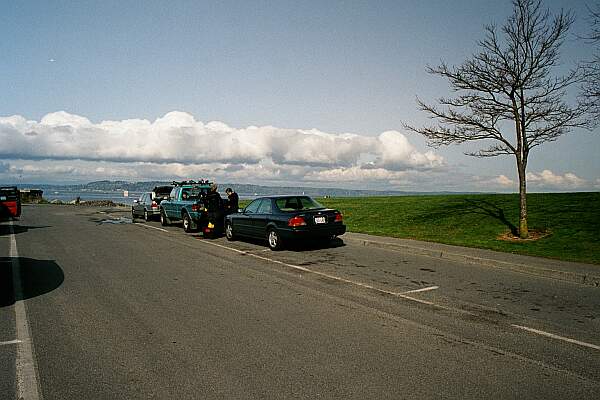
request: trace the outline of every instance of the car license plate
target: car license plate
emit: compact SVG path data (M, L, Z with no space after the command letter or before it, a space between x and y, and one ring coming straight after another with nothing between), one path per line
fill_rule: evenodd
M322 224L326 223L326 217L322 216L320 217L315 217L314 220L316 224Z

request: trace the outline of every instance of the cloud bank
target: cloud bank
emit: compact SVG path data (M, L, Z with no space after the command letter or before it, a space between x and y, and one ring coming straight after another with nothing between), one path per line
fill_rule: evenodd
M134 119L93 123L87 118L62 111L48 114L39 121L32 121L18 115L0 118L0 182L86 182L94 180L111 179L134 181L209 178L219 182L298 185L429 191L518 191L518 182L512 173L494 176L485 176L448 165L442 156L432 151L420 151L399 131L386 131L376 136L330 133L317 130L287 129L270 126L234 128L222 122L200 122L188 113L174 111L154 121ZM598 189L600 180L587 181L570 172L558 173L546 169L540 172L531 171L527 174L529 190L557 190L561 191Z
M23 116L0 117L0 157L11 159L77 160L123 162L147 162L159 164L177 163L188 165L219 163L230 165L257 165L265 162L281 166L307 166L315 168L381 168L391 171L436 168L444 164L442 157L432 152L420 153L401 132L389 131L374 137L351 134L333 134L316 130L286 129L269 126L259 127L233 128L221 122L204 123L185 112L171 112L153 122L139 119L93 123L86 118L61 111L48 114L38 122L27 120Z

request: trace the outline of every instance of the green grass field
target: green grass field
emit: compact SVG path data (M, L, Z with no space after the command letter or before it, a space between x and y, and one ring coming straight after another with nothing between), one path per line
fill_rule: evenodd
M600 264L600 193L537 193L528 195L529 229L546 230L550 235L534 241L514 242L498 239L501 235L517 229L519 220L518 194L445 195L317 199L324 205L341 210L349 231L356 232L436 242L566 260Z

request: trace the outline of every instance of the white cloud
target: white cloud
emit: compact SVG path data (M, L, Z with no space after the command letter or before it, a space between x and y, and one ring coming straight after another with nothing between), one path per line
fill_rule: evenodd
M30 121L18 115L0 118L0 157L12 160L11 168L3 168L4 179L23 178L32 181L82 180L109 179L145 180L160 179L209 178L221 181L283 184L298 183L326 183L333 186L346 182L376 182L384 186L403 186L410 182L406 174L417 171L440 171L444 165L444 159L433 151L421 152L399 131L387 131L376 137L346 133L336 134L316 130L286 129L271 126L234 128L222 122L202 123L185 112L171 112L153 122L139 119L94 123L84 117L60 111L48 114L39 121Z
M0 155L6 158L82 160L129 162L134 161L141 162L195 164L219 163L256 165L269 159L276 165L288 165L336 168L348 168L360 166L365 159L372 159L375 167L391 170L422 169L434 168L443 165L442 157L432 152L420 153L401 132L389 131L375 137L352 134L333 134L315 130L285 129L268 126L261 127L233 128L222 122L203 123L195 120L192 115L182 112L171 112L153 122L137 119L118 121L105 121L96 124L84 117L61 111L45 115L39 122L27 120L21 116L15 116L0 118Z
M527 181L530 186L542 188L565 189L579 189L587 184L586 180L578 177L574 174L569 172L562 175L558 175L551 171L546 169L538 173L531 172L527 173Z
M504 187L514 186L515 185L515 181L512 180L504 175L501 175L492 180L492 182Z

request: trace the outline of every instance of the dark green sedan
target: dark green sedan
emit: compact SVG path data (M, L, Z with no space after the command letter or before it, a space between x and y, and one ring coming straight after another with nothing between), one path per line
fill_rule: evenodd
M331 240L340 235L344 234L346 230L341 213L337 210L326 208L308 196L274 196L257 198L241 211L226 216L225 225L225 233L228 240L233 240L239 237L265 239L272 250L278 250L286 243L290 241L312 239Z

